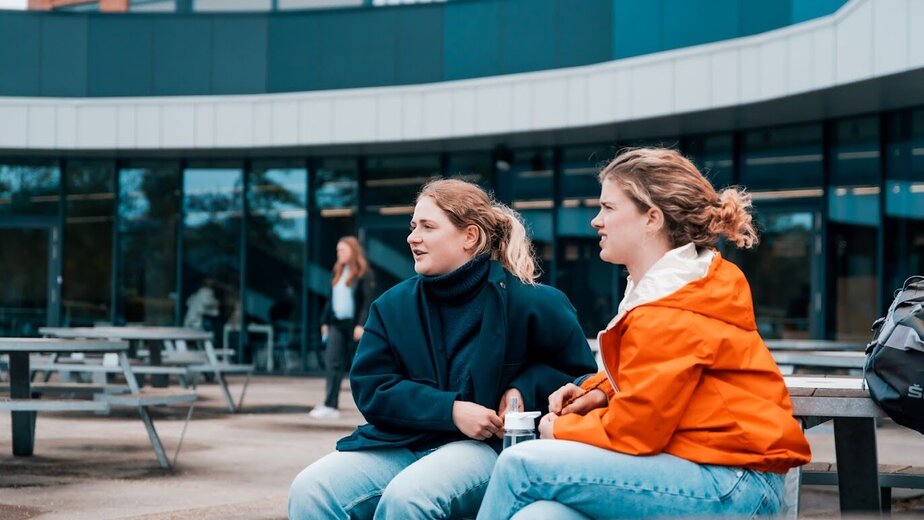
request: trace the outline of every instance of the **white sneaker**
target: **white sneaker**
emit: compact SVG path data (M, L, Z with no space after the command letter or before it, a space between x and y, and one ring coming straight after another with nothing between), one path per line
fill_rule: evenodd
M338 419L340 415L338 410L333 408L328 407L323 405L319 405L314 408L309 412L309 416L315 419Z

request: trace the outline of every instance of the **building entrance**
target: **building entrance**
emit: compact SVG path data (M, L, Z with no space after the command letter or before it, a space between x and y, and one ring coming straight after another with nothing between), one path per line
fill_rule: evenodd
M37 336L39 327L57 324L60 293L60 227L42 220L17 220L0 220L0 268L4 281L0 286L0 336L15 337Z

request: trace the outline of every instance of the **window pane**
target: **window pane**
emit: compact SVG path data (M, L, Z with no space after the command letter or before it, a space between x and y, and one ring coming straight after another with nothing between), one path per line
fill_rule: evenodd
M66 165L66 223L64 247L64 270L62 291L63 321L66 326L82 326L111 321L111 276L114 205L114 164L107 161L73 161Z
M822 125L809 125L806 126L779 128L747 132L744 137L741 183L754 193L754 198L758 200L765 198L794 198L817 197L822 196Z
M527 227L527 231L533 242L541 274L538 281L549 284L551 266L554 256L552 245L552 224L554 169L551 150L545 149L513 150L509 170L498 172L498 193L502 200L506 201L522 215Z
M688 140L688 156L717 190L729 186L733 181L733 169L734 165L733 148L733 138L731 134L721 134L717 135L697 136Z
M455 153L449 156L447 170L444 174L445 177L454 178L459 178L471 182L476 183L489 192L493 190L493 168L491 152L466 152L464 153Z
M741 268L750 283L759 333L765 339L808 339L813 329L811 325L811 305L813 261L812 251L816 233L815 224L820 215L805 211L776 210L759 212L757 220L762 233L760 246L752 250L729 249L728 257Z
M52 162L34 162L14 160L0 162L0 215L56 215L58 211L60 178L60 171L58 165Z
M558 249L556 257L557 285L569 298L578 311L578 318L587 337L595 337L597 332L603 329L615 313L616 305L620 298L619 289L624 269L602 261L599 257L599 238L589 223L597 213L600 190L600 185L597 179L598 172L611 160L616 148L606 145L595 146L566 148L562 156L562 203L558 210Z
M241 323L240 294L240 243L242 170L238 164L193 164L184 170L183 185L184 228L183 233L183 293L184 325L213 332L219 345L225 348L223 334L226 326L231 333ZM232 349L237 346L234 335L229 335Z
M438 154L437 155L401 156L374 157L367 160L363 182L365 243L370 262L379 281L379 290L385 290L400 281L414 275L413 262L406 240L410 218L413 213L415 199L423 184L440 175L440 163Z
M320 370L323 365L323 346L320 340L320 314L329 297L330 287L330 271L336 259L336 244L341 236L356 235L356 213L358 182L358 161L354 158L324 158L313 161L312 183L315 191L315 203L308 221L309 229L308 237L311 262L308 273L308 304L307 353L302 361L304 370Z
M869 335L869 327L878 315L876 246L880 219L879 154L879 117L869 117L838 122L835 126L831 154L831 184L828 188L829 213L828 230L832 248L833 263L829 266L834 276L833 295L828 299L834 301L835 324L832 332L835 339L842 340L864 341Z
M924 273L924 110L895 114L891 119L885 200L887 220L884 224L885 234L885 287L887 295L900 286L907 277Z
M180 164L173 162L137 162L128 164L119 171L119 262L118 285L119 291L118 314L120 322L141 323L152 325L173 325L176 318L176 241L180 204Z
M303 265L304 267L307 215L307 170L300 164L270 163L255 163L250 175L248 199L249 207L247 269L248 292L245 308L249 323L269 326L273 333L274 359L270 360L265 349L258 350L255 358L259 367L281 371L297 370L301 368ZM260 347L265 343L255 338L249 343L253 347Z

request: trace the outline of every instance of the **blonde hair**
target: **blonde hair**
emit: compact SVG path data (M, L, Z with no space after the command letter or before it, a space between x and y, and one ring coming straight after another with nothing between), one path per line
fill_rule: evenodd
M728 187L718 193L693 163L674 150L662 148L629 148L621 151L599 174L600 183L611 179L629 196L642 212L652 208L660 209L664 216L665 230L671 246L676 248L691 242L698 247L713 247L721 234L739 248L752 248L760 242L752 220L752 204L750 194L737 187Z
M452 224L459 230L464 230L470 225L475 225L479 232L479 241L474 254L490 253L491 259L499 261L501 265L526 284L536 284L535 280L539 275L534 257L533 246L527 235L521 216L514 210L496 201L478 185L458 179L440 179L428 182L420 191L417 201L424 197L431 197L439 208L446 214Z
M363 277L368 269L368 263L363 248L356 237L348 235L340 238L337 242L346 244L350 249L352 253L351 258L348 262L343 262L337 261L332 269L331 285L336 285L341 276L345 266L349 265L350 269L349 279L345 283L350 288L355 280Z

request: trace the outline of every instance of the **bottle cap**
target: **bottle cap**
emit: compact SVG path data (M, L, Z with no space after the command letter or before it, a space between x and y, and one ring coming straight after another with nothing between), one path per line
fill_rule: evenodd
M534 430L535 426L535 419L540 416L540 412L536 411L526 412L518 412L512 411L506 413L504 419L504 426L505 430Z

